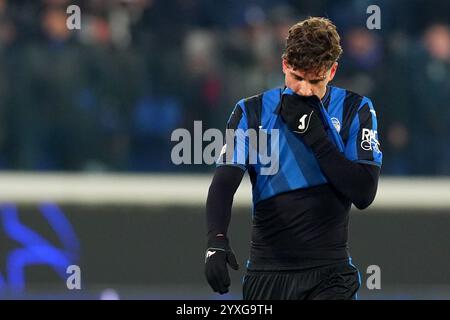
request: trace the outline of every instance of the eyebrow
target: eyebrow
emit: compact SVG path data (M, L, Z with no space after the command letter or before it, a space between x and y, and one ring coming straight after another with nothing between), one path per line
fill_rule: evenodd
M319 82L325 79L326 77L325 75L324 77L316 79L312 79L306 81L310 82ZM296 74L292 72L291 71L291 75L292 75L299 80L305 80L303 77Z

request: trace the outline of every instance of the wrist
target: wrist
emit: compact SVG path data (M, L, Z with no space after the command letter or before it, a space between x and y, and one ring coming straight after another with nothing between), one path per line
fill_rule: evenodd
M219 234L214 234L210 236L208 236L207 243L208 248L215 247L219 248L223 248L225 249L229 247L229 241L225 234L217 233Z

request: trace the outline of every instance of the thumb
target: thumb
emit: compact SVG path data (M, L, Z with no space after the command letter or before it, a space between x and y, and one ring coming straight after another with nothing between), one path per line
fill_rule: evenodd
M227 261L229 265L230 265L232 269L237 270L239 269L239 264L238 264L235 256L234 253L230 251L230 252L227 253Z

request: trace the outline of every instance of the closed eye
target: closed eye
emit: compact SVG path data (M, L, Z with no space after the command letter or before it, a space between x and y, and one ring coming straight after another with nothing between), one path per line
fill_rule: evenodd
M322 77L321 79L305 80L307 81L310 83L314 85L319 83L324 80ZM292 76L298 81L302 81L306 79L303 78L301 77L293 73L292 72Z
M312 84L317 84L321 82L322 81L324 80L322 79L316 79L314 80L313 80L308 81Z

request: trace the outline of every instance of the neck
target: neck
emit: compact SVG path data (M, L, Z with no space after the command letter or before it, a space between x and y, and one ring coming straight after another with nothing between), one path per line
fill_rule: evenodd
M324 86L326 87L320 92L319 93L318 97L319 97L321 101L325 96L326 95L328 86Z

